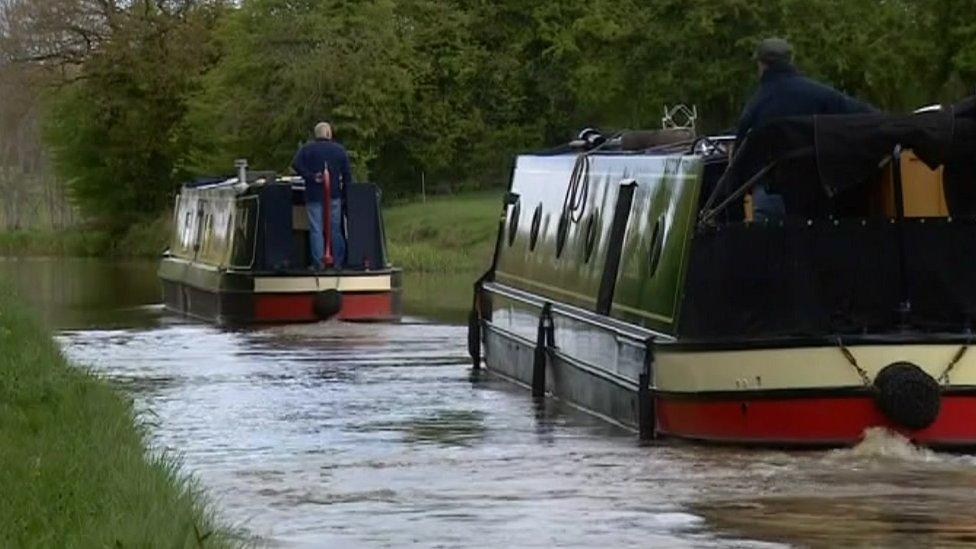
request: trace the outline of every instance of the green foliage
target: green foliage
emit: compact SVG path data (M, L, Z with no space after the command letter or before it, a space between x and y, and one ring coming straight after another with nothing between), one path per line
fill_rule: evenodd
M32 230L24 230L0 232L0 256L75 256L88 257L108 255L112 249L112 237L110 233L104 230L97 230L78 227L70 231L49 232Z
M110 38L83 63L78 77L65 83L52 94L45 134L60 175L68 184L71 195L83 212L115 227L123 227L156 214L169 205L180 181L189 176L184 166L189 135L182 131L188 97L196 87L200 76L213 61L209 46L211 31L219 7L200 5L182 13L171 13L159 8L155 2L141 0L130 4L125 12L108 21L112 32Z
M167 212L152 218L148 218L135 223L120 232L114 232L106 228L99 228L91 226L77 226L70 230L56 231L21 230L0 232L0 256L63 256L86 257L137 257L158 258L168 245L171 234L171 212Z
M10 286L0 286L0 486L4 487L0 504L0 545L7 547L174 547L227 546L235 544L226 531L218 530L195 482L183 476L175 460L145 450L146 434L136 423L131 401L114 390L106 382L67 363L48 334L15 298Z
M413 60L406 45L399 40L393 0L298 2L287 0L252 0L226 18L218 33L224 52L223 60L207 77L205 93L196 99L196 110L189 120L198 148L193 159L206 170L226 171L237 157L247 157L252 165L286 171L298 145L310 136L311 127L322 118L332 120L351 151L354 168L360 179L368 176L368 168L391 133L402 125L406 100L412 92L411 67Z
M430 190L502 186L514 152L562 143L585 125L611 129L658 127L664 104L697 104L703 131L721 131L732 127L757 78L751 52L762 37L782 36L793 42L802 71L886 109L902 111L971 93L976 76L976 26L965 14L976 13L976 0L887 0L871 2L832 0L568 0L538 2L430 0L247 0L225 4L218 0L187 0L187 9L173 12L147 0L125 4L109 35L81 65L79 79L55 91L48 134L57 162L85 213L125 225L165 209L179 181L191 175L230 172L235 158L246 157L254 168L286 171L296 149L319 119L334 122L337 137L351 152L356 177L380 182L388 198L416 194L422 177Z

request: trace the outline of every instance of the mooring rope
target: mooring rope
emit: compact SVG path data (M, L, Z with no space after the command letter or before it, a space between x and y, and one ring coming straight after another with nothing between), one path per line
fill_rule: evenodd
M840 350L853 368L855 369L865 386L871 386L872 384L871 380L866 370L865 370L859 366L856 359L849 349L843 344L842 340L838 336L837 341Z
M970 342L968 340L967 343L963 344L955 354L942 373L936 380L940 383L949 383L949 374L956 365L964 356L968 350Z
M568 220L574 223L578 223L582 218L586 205L586 200L588 196L589 186L590 157L588 152L583 152L577 158L570 179L564 199L562 215L568 218Z

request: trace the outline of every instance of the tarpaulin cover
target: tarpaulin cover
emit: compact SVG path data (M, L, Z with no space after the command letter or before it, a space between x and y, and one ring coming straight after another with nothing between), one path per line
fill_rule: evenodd
M381 215L379 205L379 192L376 185L368 183L356 183L348 186L346 190L347 229L347 248L346 267L353 269L372 269L385 268L386 262Z
M846 334L884 334L904 329L898 309L906 296L912 306L907 318L911 330L962 332L976 317L976 237L976 220L933 221L905 220L905 280L900 276L897 225L884 220L870 221L854 220L787 223L783 226L735 224L702 229L694 235L680 315L679 336L687 340L761 339L779 337L819 337Z
M292 190L290 184L278 184L261 186L258 193L260 202L257 232L258 245L256 251L255 270L286 270L290 268L301 268L303 265L291 265L293 239L292 234Z
M976 97L972 97L938 111L907 115L880 114L824 115L781 118L770 122L750 133L735 163L747 171L752 171L773 161L778 163L768 183L773 191L783 194L789 213L810 216L830 208L826 200L861 186L876 174L881 163L891 155L897 145L911 150L932 169L945 164L950 188L954 181L968 180L970 184L976 185L969 175L976 173L973 167L976 162ZM751 174L745 173L738 176L738 181L745 181ZM962 209L973 205L958 204ZM946 194L951 194L957 189L950 189ZM963 191L961 199L969 196Z

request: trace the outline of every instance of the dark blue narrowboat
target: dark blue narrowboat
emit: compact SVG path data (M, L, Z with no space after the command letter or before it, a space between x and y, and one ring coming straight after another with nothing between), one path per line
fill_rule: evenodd
M165 304L170 310L213 321L232 324L316 321L331 318L359 321L389 321L401 318L401 273L388 263L378 187L364 182L348 186L346 201L347 262L343 269L308 269L308 223L304 205L304 182L299 177L280 177L270 172L249 172L242 166L237 177L204 179L185 184L175 201L172 240L160 263L158 274L162 282Z

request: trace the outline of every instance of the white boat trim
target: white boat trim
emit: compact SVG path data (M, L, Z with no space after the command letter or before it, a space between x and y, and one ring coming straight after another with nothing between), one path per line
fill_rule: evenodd
M268 277L254 277L254 293L298 293L315 292L327 290L337 290L341 292L378 292L391 291L392 287L391 274L377 275L310 276L298 277L284 277L280 276Z
M855 369L837 346L770 348L765 349L667 352L666 348L659 347L655 355L654 381L656 390L673 392L750 391L795 389L819 389L845 387L863 387L864 383ZM893 362L906 361L913 363L938 380L960 348L960 344L882 344L848 346L858 365L873 380L880 370ZM967 352L952 369L947 383L952 386L976 386L976 352Z

